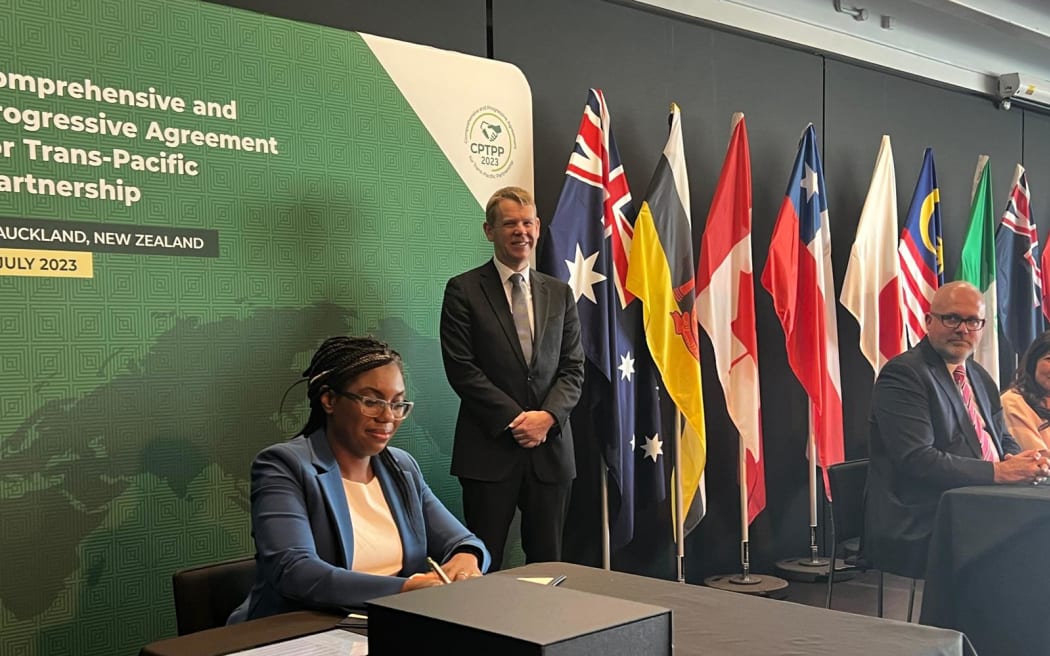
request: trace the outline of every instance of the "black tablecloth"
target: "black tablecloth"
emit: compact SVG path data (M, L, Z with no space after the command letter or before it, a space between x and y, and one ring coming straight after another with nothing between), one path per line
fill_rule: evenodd
M1044 567L1050 548L1050 486L987 486L961 488L945 492L940 502L930 548L921 618L922 624L955 629L966 633L981 656L1018 656L1050 654L1050 572Z
M535 577L566 576L564 587L661 606L672 609L676 656L703 655L734 656L808 656L947 655L964 656L972 654L963 635L958 632L812 607L713 589L562 563L539 563L498 573L506 576Z
M918 656L973 656L960 632L827 610L790 603L564 563L539 563L498 573L497 576L534 577L567 576L563 587L661 606L672 610L676 656L871 656L908 654ZM216 656L334 628L340 617L314 612L301 612L275 616L152 643L143 648L139 656ZM507 611L512 612L513 600L508 600Z

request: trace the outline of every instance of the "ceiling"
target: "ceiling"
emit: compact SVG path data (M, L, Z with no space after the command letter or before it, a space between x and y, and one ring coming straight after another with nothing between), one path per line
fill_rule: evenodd
M983 94L994 95L999 74L1019 72L1042 81L1050 79L1050 0L832 0L633 0L637 2L719 24L859 60ZM853 18L864 9L865 21Z

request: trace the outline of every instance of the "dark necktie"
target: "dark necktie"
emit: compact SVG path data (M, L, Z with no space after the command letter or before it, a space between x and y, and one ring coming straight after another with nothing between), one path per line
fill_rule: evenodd
M531 363L532 355L532 334L526 302L523 277L521 273L513 273L510 278L512 284L511 299L511 310L518 338L526 363Z
M965 365L958 365L952 372L955 383L960 389L966 410L977 434L981 447L982 459L994 462L999 460L998 454L989 435L983 428L973 396L973 392L967 377Z

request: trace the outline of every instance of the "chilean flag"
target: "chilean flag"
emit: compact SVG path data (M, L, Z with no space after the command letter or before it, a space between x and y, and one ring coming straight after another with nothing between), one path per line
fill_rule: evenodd
M803 133L798 152L772 237L767 262L761 278L762 284L772 296L775 309L785 334L787 354L790 366L809 397L811 410L811 428L820 464L824 470L825 490L830 499L830 490L826 473L828 467L844 461L844 448L835 297L831 261L831 241L823 171L817 150L815 128L810 124Z

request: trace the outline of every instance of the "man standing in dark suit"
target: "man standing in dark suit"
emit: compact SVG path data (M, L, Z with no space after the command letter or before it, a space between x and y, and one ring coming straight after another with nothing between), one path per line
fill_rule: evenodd
M940 496L947 489L969 485L1043 482L1050 472L1047 460L1037 451L1023 451L1006 430L998 391L988 372L970 359L985 324L985 309L981 293L972 285L962 281L947 284L936 290L925 318L927 336L916 346L888 362L880 372L873 392L869 445L870 459L866 498L864 549L876 568L912 578L924 578L928 545Z
M451 279L446 286L441 315L440 337L447 380L461 399L455 432L451 473L460 478L466 523L492 553L493 570L501 565L506 538L516 507L521 511L522 544L528 562L560 560L563 528L575 466L569 415L581 396L584 362L575 298L566 283L531 269L529 260L538 239L540 223L532 197L524 188L508 187L496 191L487 203L484 233L495 249L493 260Z

